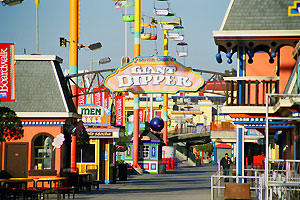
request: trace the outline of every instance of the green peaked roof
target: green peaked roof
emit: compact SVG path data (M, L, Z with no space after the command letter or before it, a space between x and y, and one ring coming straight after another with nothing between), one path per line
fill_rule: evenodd
M15 94L16 98L14 102L0 102L0 106L5 106L10 108L16 112L41 112L64 113L77 113L76 109L69 92L67 86L63 73L60 66L62 59L55 56L41 55L16 55L15 60Z
M253 30L300 30L300 16L288 16L289 7L294 5L294 0L231 0L226 14L223 21L220 31L230 31Z

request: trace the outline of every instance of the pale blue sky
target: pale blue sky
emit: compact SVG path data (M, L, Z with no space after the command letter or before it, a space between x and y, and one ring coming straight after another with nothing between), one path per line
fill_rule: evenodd
M228 65L225 58L222 64L218 64L215 59L217 51L217 47L214 43L212 31L219 29L228 6L230 0L171 0L171 8L183 21L185 40L189 45L189 56L185 59L186 66L200 69L223 72L226 69L235 68L235 64ZM96 60L108 56L113 60L110 64L100 66L94 63L94 69L107 68L115 68L120 66L120 59L124 54L124 22L122 22L122 12L114 7L114 1L110 0L80 0L80 36L79 41L83 44L89 44L100 41L103 45L102 49L94 51L87 49L81 49L79 52L79 70L89 69L91 60ZM0 6L0 16L1 20L0 33L0 43L11 42L15 43L15 51L17 55L24 54L24 48L27 54L32 54L36 53L35 5L34 0L24 0L23 3L15 6ZM40 0L39 15L39 26L40 54L57 55L65 60L62 65L64 69L68 68L69 63L68 58L68 48L63 48L59 47L59 37L69 38L69 0ZM141 47L141 56L152 56L154 51L155 42L142 40ZM148 16L152 16L153 4L153 0L142 0L142 13ZM159 55L163 55L163 32L159 29L157 44ZM128 37L128 55L133 57L133 36L129 32ZM176 57L176 41L170 41L170 56ZM182 58L176 59L182 63L184 62Z

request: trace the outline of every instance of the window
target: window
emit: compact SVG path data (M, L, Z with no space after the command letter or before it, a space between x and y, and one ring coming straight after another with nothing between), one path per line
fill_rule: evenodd
M34 150L34 156L33 163L34 169L41 170L51 169L52 167L53 150L52 147L52 140L49 136L45 135L39 135L39 136L35 138L33 143L34 145L33 152Z
M81 146L77 146L76 155L76 162L83 163L95 163L95 144L88 144Z
M139 158L149 158L150 152L150 146L148 145L140 145L139 148Z

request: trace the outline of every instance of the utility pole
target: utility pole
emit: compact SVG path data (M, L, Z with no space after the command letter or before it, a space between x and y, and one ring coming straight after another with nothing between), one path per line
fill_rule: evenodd
M69 26L70 31L70 35L69 54L69 74L72 75L78 74L78 39L79 25L78 21L79 17L79 0L70 0L70 28ZM72 134L71 153L71 172L76 172L76 142L77 138L76 134L74 137ZM78 89L76 85L71 85L72 92L74 96L78 95ZM77 110L78 104L78 97L73 97L73 101L74 103ZM77 76L75 81L77 85L78 80Z
M138 163L138 158L139 138L139 94L134 94L134 111L133 116L134 114L133 129L133 163L132 167L135 168L141 168ZM141 22L141 0L135 0L135 12L134 31L134 57L140 56L140 51L141 33L141 28L140 30Z

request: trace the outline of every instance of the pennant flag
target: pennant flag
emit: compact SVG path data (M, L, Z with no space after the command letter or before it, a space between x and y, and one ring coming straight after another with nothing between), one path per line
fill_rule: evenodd
M39 7L39 0L34 0L37 7Z

